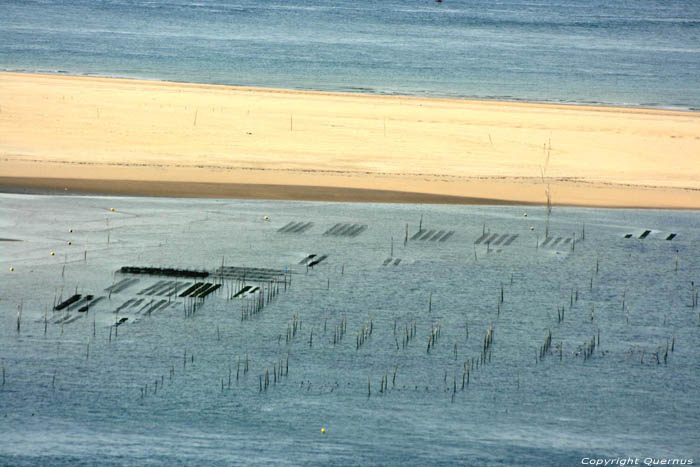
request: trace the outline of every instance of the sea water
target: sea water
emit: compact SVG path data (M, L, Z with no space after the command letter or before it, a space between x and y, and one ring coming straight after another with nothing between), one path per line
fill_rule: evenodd
M3 0L0 4L0 66L1 70L94 75L314 90L638 106L700 110L700 3L692 0L549 1L531 0L371 0L66 0Z
M5 465L553 465L581 465L582 458L613 458L700 460L700 305L696 304L700 274L700 224L694 211L621 210L503 206L456 206L16 195L2 194L0 202L0 356L4 376L0 390L0 464ZM204 281L223 285L192 309L194 300L172 295L149 295L147 289L162 280L194 283L195 279L120 273L122 266L165 267L211 272ZM264 290L265 305L258 313L243 315L261 300L257 293L231 298L245 283L223 279L215 272L222 266L277 270L278 283L245 281ZM75 293L103 298L85 311L52 309ZM106 289L127 277L139 282L111 294ZM350 231L346 225L365 226L357 235L332 235ZM310 268L308 256L328 257ZM163 300L167 306L149 313L151 304ZM494 338L483 352L488 330ZM288 233L290 223L305 227Z

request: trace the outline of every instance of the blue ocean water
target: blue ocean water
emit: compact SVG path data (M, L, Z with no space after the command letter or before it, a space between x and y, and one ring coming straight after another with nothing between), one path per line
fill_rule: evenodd
M700 229L696 212L554 208L548 221L545 207L447 206L22 195L1 194L0 209L0 465L362 465L575 466L587 458L658 460L700 461L700 306L697 301L700 281ZM223 284L190 312L195 299L178 296L197 280L116 272L123 266L156 266L212 272L204 281ZM265 306L257 314L242 315L260 300L260 291L232 297L245 283L215 273L220 266L268 269L289 273L273 299L269 297L271 282L255 280L250 268L246 285L264 288ZM78 311L82 302L55 312L52 307L75 293L95 296L88 310ZM310 254L327 258L307 269ZM494 337L484 351L488 331Z
M700 109L700 3L693 0L621 0L617 1L523 0L373 0L3 0L0 4L0 70L67 73L301 89L457 97Z

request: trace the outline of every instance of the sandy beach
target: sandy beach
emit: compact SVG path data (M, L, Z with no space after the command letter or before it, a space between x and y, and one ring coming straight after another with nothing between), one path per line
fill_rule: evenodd
M700 209L700 113L661 110L574 106L313 92L86 77L0 73L0 189L7 191L46 190L154 195L353 201L472 203L545 203L548 185L553 205Z

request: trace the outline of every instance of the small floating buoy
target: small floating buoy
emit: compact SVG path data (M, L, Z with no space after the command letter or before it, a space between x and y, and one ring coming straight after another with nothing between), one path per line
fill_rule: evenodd
M51 251L50 254L52 256L56 255L55 254L55 252Z
M528 216L526 212L524 214L523 212L523 217L527 217Z
M325 430L326 431L324 427L321 428L321 433L324 434L325 434Z
M9 269L11 273L12 272L14 271L14 267L11 266Z
M269 217L268 216L264 216L264 220L267 221L269 220Z
M110 211L113 212L116 210L112 207L111 209L110 207Z
M69 233L72 233L73 231L72 227L71 229L70 227L68 230Z
M534 226L530 226L530 230L533 231L534 231Z
M68 245L72 245L72 242L70 241L67 242Z

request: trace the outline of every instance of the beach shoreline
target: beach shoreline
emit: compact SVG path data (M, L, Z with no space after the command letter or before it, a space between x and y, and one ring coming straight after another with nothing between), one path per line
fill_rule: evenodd
M56 75L0 73L0 125L4 136L0 143L0 192L25 189L133 195L331 201L473 204L547 204L547 191L553 205L605 207L700 209L700 165L691 154L700 154L700 112L657 109L470 100L239 87L206 84Z
M232 88L244 90L255 90L285 93L300 93L357 96L436 100L459 101L470 103L490 103L549 105L559 107L567 107L595 109L622 109L626 110L680 112L699 113L700 109L691 106L636 103L616 103L601 101L587 101L543 100L520 98L509 96L479 96L456 94L416 93L364 88L346 88L330 89L303 87L291 87L287 88L270 86L214 82L197 82L136 76L71 72L62 70L58 71L37 70L33 71L0 68L0 74L34 76L52 76L83 79L114 80L132 81L144 83L219 88Z

